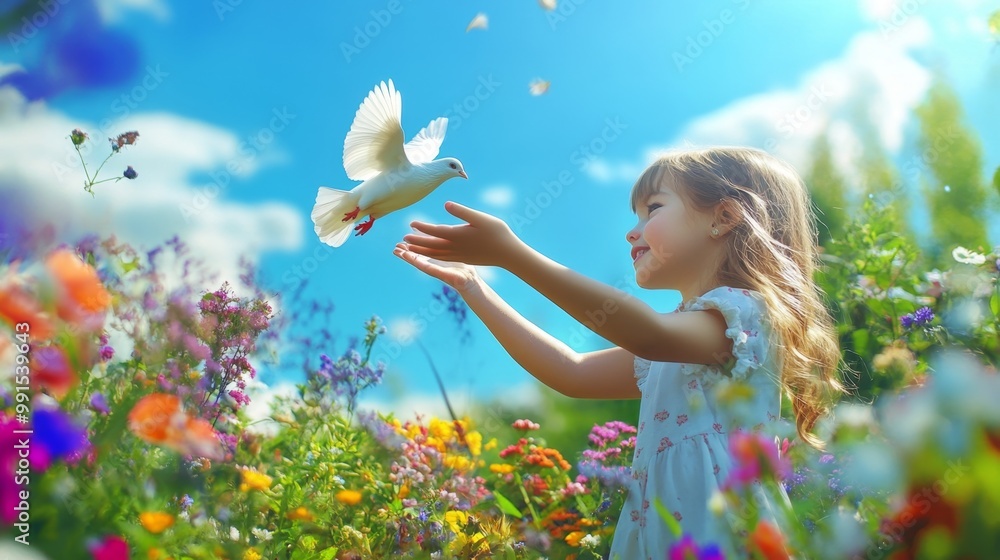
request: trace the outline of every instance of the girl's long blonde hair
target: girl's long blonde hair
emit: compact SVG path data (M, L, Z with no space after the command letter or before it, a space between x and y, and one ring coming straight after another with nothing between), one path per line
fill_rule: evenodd
M817 245L818 237L807 190L800 176L790 165L763 151L744 147L713 147L701 149L668 152L647 168L636 182L631 195L632 211L663 186L669 186L682 195L690 208L709 213L721 202L731 201L726 207L735 214L737 225L729 232L717 278L721 285L758 291L764 297L771 327L781 342L782 369L780 376L781 390L791 399L798 436L813 447L823 448L823 441L811 432L818 419L827 412L834 396L845 391L838 374L841 357L838 338L833 321L822 299L823 291L814 282L813 274L819 264Z

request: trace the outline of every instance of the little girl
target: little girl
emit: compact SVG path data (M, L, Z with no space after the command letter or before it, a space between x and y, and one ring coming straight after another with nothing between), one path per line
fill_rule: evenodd
M393 253L456 289L506 350L527 371L554 390L576 398L641 398L640 415L632 468L632 484L612 542L612 560L664 559L674 538L652 505L657 498L698 544L725 541L726 523L710 512L707 502L722 486L730 470L729 434L737 430L774 432L782 391L791 401L797 433L808 444L819 447L822 442L810 432L833 392L843 390L836 377L840 354L834 327L813 280L817 236L804 183L789 165L758 149L722 147L669 153L648 167L633 186L630 204L639 221L626 235L639 287L678 290L684 300L674 312L662 314L627 293L588 278L554 262L525 245L501 219L451 202L445 208L468 223L459 225L410 224L421 234L407 234ZM493 265L509 270L616 347L579 354L519 315L487 285L470 265ZM718 399L718 389L736 379L752 389L752 397L727 406ZM764 501L761 515L772 518L775 512Z

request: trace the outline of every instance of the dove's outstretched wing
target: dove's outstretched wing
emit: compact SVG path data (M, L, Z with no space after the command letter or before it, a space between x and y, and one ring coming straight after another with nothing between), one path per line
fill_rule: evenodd
M371 91L359 108L345 140L343 159L345 169L349 178L360 181L367 180L384 171L396 169L410 165L403 147L404 136L401 124L401 96L395 89L391 79L387 86L384 81Z
M427 127L421 129L417 135L403 147L407 159L413 164L421 164L433 161L437 156L444 139L447 127L448 119L444 117L440 117L430 122Z

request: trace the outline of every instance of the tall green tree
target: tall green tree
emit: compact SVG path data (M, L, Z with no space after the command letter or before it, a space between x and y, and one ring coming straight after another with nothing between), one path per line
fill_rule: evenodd
M811 196L815 210L814 214L820 245L826 246L830 240L840 236L847 221L848 209L844 178L839 172L833 159L832 148L828 134L824 131L814 142L811 152L812 162L805 175L804 180Z
M861 144L861 151L855 163L859 176L860 186L858 190L862 196L874 200L879 206L887 209L900 234L916 244L916 237L908 218L911 206L909 197L901 176L889 156L879 136L872 117L870 104L859 104L855 107L853 123Z
M918 142L920 164L913 170L920 175L925 199L930 213L933 238L927 249L932 262L943 264L947 254L957 245L973 249L989 246L985 222L986 206L988 193L983 176L983 158L981 145L972 131L963 121L962 109L957 95L942 79L937 78L930 87L927 97L915 110L920 127Z

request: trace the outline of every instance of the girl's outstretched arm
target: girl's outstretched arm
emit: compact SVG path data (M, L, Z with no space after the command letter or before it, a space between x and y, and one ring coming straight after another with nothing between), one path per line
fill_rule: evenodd
M393 253L416 268L447 283L457 291L515 361L541 382L564 395L577 398L612 399L640 398L634 375L634 356L626 350L615 348L580 354L529 321L512 308L484 281L476 273L473 267L461 264L439 263L400 248Z
M727 325L721 313L715 310L662 314L626 292L584 276L542 255L518 239L504 222L498 218L448 201L446 210L469 223L455 226L412 222L412 227L428 235L408 235L404 237L409 250L441 260L503 267L518 276L592 331L634 355L650 360L702 364L726 364L731 356L732 341L724 335Z

